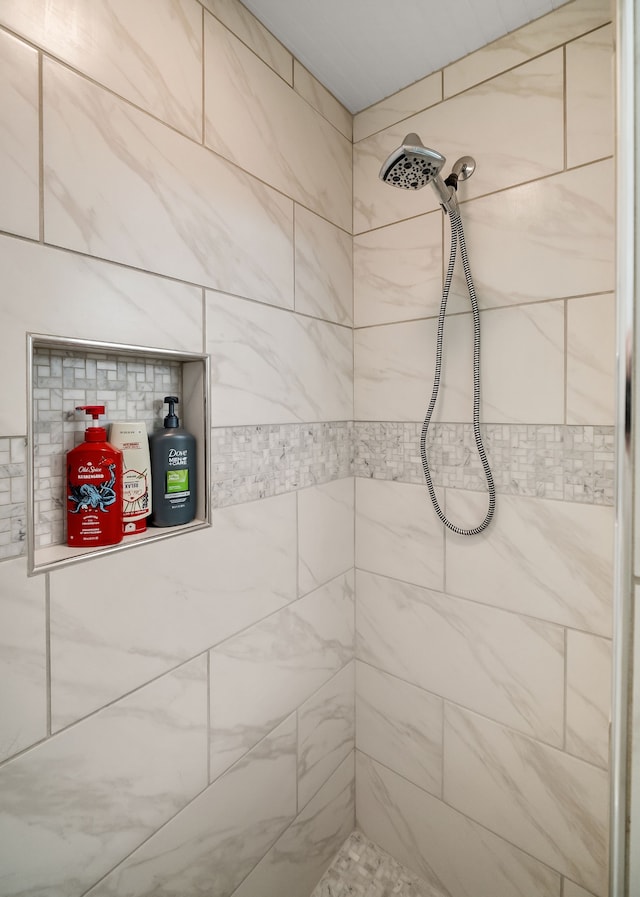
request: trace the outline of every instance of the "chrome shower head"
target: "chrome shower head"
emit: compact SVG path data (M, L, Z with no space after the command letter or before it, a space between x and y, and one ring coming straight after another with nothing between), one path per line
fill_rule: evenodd
M401 147L395 150L384 163L379 174L380 179L392 186L404 189L420 189L435 178L439 173L447 159L439 153L424 146L417 134L411 133L406 136Z
M430 183L436 191L440 204L445 212L456 212L458 208L455 187L457 180L450 186L449 177L445 183L439 175L447 159L437 151L425 147L417 134L411 133L404 138L402 146L395 150L382 165L379 176L382 181L400 189L417 190ZM461 180L470 175L471 171L464 175L460 175Z

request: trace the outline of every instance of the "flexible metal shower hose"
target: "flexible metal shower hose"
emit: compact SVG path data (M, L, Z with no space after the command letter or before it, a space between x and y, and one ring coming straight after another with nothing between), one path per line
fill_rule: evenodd
M482 441L479 422L480 410L480 320L478 304L466 249L462 222L457 212L450 212L451 244L449 263L444 285L438 320L435 369L433 390L422 429L420 445L423 470L432 503L438 517L448 528L459 535L468 536L479 534L489 525L494 514L496 498L493 478ZM437 399L440 384L445 318L447 302L455 265L458 244L463 265L466 282L473 313L474 331L473 372L473 429L476 447L485 473L489 495L489 504L485 518L477 527L463 528L454 524L448 519L438 503L429 468L426 444L428 430Z

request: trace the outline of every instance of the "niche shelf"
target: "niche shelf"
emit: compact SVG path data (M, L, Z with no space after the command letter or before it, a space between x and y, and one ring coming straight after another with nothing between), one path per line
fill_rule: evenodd
M119 551L132 549L141 544L179 536L211 526L209 447L210 426L209 395L209 355L145 347L74 339L30 333L27 337L28 429L27 469L28 474L27 519L28 573L32 575ZM144 420L149 434L161 428L166 410L162 398L173 393L181 398L178 412L182 425L195 436L197 448L197 503L195 519L186 525L164 528L148 527L146 532L125 537L121 543L108 547L72 548L66 545L66 452L84 440L86 416L74 410L77 405L102 404L106 406L105 426L115 420Z

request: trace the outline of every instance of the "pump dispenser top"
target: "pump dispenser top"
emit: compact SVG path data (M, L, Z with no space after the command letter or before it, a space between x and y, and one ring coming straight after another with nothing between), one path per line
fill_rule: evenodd
M81 410L92 417L92 420L85 431L85 437L87 442L105 442L107 437L106 429L99 424L99 416L105 413L105 405L87 405L85 406L76 406L76 410Z
M169 405L168 413L164 418L164 428L179 428L179 418L175 413L174 406L179 403L178 397L172 396L165 396L163 402Z

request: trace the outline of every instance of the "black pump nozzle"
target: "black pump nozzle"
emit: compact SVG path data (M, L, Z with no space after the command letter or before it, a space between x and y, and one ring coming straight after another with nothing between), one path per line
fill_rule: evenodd
M175 404L179 404L179 400L178 397L172 396L166 396L163 401L169 405L169 409L168 413L164 418L164 428L179 428L179 419L175 413L174 408Z

